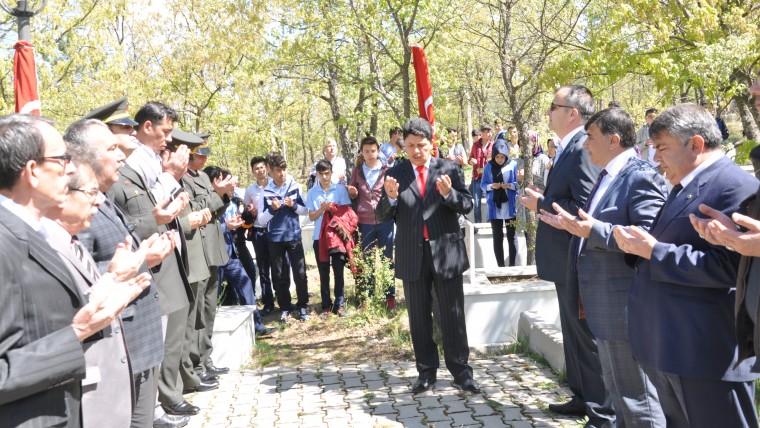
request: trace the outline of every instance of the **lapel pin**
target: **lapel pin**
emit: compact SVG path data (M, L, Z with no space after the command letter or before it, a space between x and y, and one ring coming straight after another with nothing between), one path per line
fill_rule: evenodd
M134 192L135 195L138 195L139 193L138 189L137 191L136 189Z
M692 194L688 194L687 196L687 200L688 199L692 198Z

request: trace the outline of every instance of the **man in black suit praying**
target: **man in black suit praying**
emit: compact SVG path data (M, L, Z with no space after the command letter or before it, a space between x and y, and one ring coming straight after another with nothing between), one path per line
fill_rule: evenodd
M395 218L397 233L395 243L395 265L396 277L402 280L408 310L412 340L419 377L412 389L414 393L425 392L436 382L436 373L439 363L437 348L432 335L432 291L435 290L439 310L446 366L453 376L455 385L466 391L476 393L481 392L472 377L472 368L468 365L469 349L465 323L462 273L469 268L463 233L458 224L458 214L467 214L472 208L472 198L466 188L461 170L454 163L431 156L433 129L425 119L410 119L403 127L404 148L410 160L396 163L387 173L382 197L377 207L376 215L380 222Z

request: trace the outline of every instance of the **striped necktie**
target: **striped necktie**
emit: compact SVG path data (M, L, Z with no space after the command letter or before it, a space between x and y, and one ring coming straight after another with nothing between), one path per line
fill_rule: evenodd
M94 261L90 255L85 249L81 243L76 238L72 236L71 247L74 253L80 261L85 268L88 273L93 281L97 281L100 276L98 269Z

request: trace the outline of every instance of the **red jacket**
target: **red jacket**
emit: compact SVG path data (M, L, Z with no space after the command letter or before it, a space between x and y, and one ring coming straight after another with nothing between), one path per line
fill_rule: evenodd
M472 145L469 159L474 159L478 162L473 167L472 180L482 179L482 173L477 170L483 169L486 163L490 160L490 156L494 141L490 140L486 142L485 146L483 146L482 137Z
M332 250L336 249L340 252L347 253L350 262L352 259L352 251L355 246L353 236L358 224L358 217L350 205L334 206L330 211L326 211L323 215L321 226L319 233L319 248L318 260L322 262L329 262L329 255Z

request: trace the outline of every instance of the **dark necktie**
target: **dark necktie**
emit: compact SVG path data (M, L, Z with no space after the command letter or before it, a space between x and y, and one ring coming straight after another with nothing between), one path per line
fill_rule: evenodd
M594 197L599 188L602 181L607 174L606 169L603 169L599 175L596 182L589 195L584 205L583 210L588 214Z
M674 186L671 190L666 201L657 215L655 219L652 224L651 230L654 230L655 224L656 226L663 213L674 199L676 198L678 194L684 187L679 183Z
M425 171L425 166L423 165L416 166L418 174L417 181L421 197L424 200L426 182ZM425 240L429 239L426 225L423 225L423 236ZM423 221L424 223L424 218Z
M81 243L76 238L72 236L71 247L74 253L80 261L85 268L88 273L93 281L98 281L100 274L94 261L87 251L84 248Z
M592 189L584 205L583 210L590 215L589 210L591 206L594 197L600 186L602 181L607 174L606 169L603 169L600 173L595 184ZM577 272L578 254L581 248L579 248L583 241L583 239L578 239L578 247L573 250L574 265ZM582 303L581 306L582 309Z

